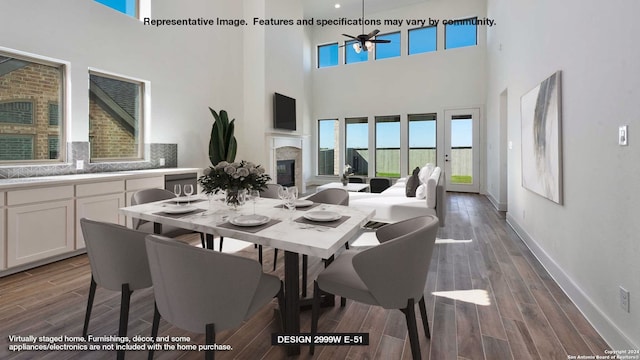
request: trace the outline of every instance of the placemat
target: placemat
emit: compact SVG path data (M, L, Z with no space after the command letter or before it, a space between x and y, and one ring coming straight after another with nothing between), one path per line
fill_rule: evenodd
M176 214L171 214L167 213L160 211L162 212L153 213L154 215L158 215L171 218L179 218L187 216L192 215L206 211L208 211L205 209L197 209L186 213Z
M343 216L339 219L334 221L327 222L313 221L307 219L302 216L294 220L295 222L313 225L329 227L336 228L350 218L350 216Z
M189 201L185 199L186 200L182 200L178 201L174 199L170 199L167 201L165 201L165 203L169 203L176 204L174 203L183 204L188 203ZM208 200L206 199L195 198L190 200L190 203L195 203L199 202L206 201Z
M231 224L233 223L228 222L218 225L220 227L236 230L251 233L256 233L269 227L281 222L281 220L275 219L271 219L270 221L265 224L257 226L246 227L244 226L238 226Z

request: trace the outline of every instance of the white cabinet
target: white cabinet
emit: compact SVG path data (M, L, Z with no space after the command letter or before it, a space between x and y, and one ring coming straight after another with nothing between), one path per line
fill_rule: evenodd
M7 240L6 266L11 267L32 262L72 251L74 247L74 216L73 185L44 188L11 191L7 191Z
M124 180L111 181L76 185L76 211L77 215L75 221L76 230L75 245L75 249L83 249L85 245L80 223L80 218L88 218L94 220L115 223L125 225L125 220L124 216L120 215L118 209L125 206L124 185Z
M5 193L0 191L0 270L4 270L6 267L6 256L5 251L6 247L5 226L6 213L5 206Z

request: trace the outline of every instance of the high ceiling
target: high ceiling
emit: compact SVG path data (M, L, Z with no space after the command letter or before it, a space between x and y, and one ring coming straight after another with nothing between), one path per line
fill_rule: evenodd
M340 17L355 18L360 18L362 11L362 0L302 0L305 18L336 18ZM365 0L365 19L369 14L373 14L392 9L425 2L430 0ZM334 8L337 2L342 6L338 9Z

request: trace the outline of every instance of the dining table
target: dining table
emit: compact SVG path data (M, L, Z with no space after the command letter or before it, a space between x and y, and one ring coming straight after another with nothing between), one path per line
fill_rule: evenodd
M300 307L301 301L299 279L299 256L305 255L329 259L341 250L348 241L355 238L364 231L363 227L373 216L376 210L366 211L340 205L314 203L301 199L295 209L285 208L281 200L265 198L256 199L255 203L249 202L235 210L229 207L220 199L212 196L208 198L202 195L192 196L185 204L184 199L178 198L120 208L120 213L129 217L145 220L154 223L154 232L160 233L162 225L168 225L206 234L208 239L206 247L213 250L213 237L217 236L231 238L284 250L284 309L281 308L284 334L300 334ZM300 353L300 346L287 346L287 355L295 355Z

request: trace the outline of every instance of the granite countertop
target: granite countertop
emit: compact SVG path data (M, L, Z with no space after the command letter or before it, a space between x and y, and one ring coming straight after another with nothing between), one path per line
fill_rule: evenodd
M158 169L133 170L99 173L91 173L64 175L18 178L0 179L0 191L12 190L22 188L33 187L45 185L64 185L93 182L105 179L111 179L115 180L131 178L141 178L169 174L175 174L191 172L198 172L202 170L198 168L160 168Z

